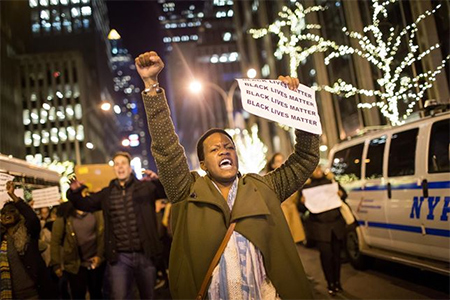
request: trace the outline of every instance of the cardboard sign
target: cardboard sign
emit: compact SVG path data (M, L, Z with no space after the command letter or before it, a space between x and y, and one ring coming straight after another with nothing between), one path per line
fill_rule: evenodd
M6 182L11 181L13 181L14 177L14 176L4 173L0 173L0 209L3 207L4 203L10 200L11 200L6 190Z
M315 91L308 87L301 84L296 91L289 90L285 84L279 80L257 79L237 79L241 92L241 97L243 108L250 113L297 129L315 134L322 134L322 128L315 98Z
M55 206L60 204L61 196L61 194L58 187L54 185L54 187L33 190L31 191L32 195L32 198L34 202L33 207L33 209L35 209L43 207Z
M334 183L322 185L310 188L303 189L302 193L305 198L305 205L308 210L312 213L319 213L327 211L341 206L342 202L338 194L339 187L338 183L334 182Z
M113 167L107 164L91 164L89 165L80 165L75 167L76 178L81 182L87 186L90 192L97 192L109 185L110 181L116 178Z

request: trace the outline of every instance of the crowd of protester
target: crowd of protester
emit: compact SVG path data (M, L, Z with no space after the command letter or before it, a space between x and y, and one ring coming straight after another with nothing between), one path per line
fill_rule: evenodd
M68 201L52 208L44 207L34 212L30 204L15 195L13 182L7 182L6 189L12 201L6 203L1 211L1 248L0 253L1 299L154 299L156 288L169 287L173 298L246 299L312 299L310 283L304 271L295 246L306 238L299 212L308 213L303 194L306 189L333 182L317 167L318 159L318 136L297 130L294 151L287 159L278 152L270 158L264 175L253 174L241 175L238 170L238 159L234 143L230 135L222 129L210 129L199 139L196 152L206 177L189 171L185 155L174 130L164 92L158 85L157 76L165 65L155 52L147 52L136 58L136 68L146 87L143 98L152 139L152 149L160 175L146 169L143 180L137 179L131 167L131 156L125 152L118 152L113 158L116 178L99 192L91 193L85 184L72 176L67 194ZM330 296L341 291L340 272L340 254L345 224L338 209L309 214L316 231L313 237L319 246L321 261ZM299 85L297 78L279 76L293 90ZM345 191L340 190L340 195L345 201Z

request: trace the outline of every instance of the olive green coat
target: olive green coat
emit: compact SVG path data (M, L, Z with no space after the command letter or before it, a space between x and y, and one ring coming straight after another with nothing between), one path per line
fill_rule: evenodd
M168 197L172 204L172 227L174 235L169 264L170 286L173 299L195 299L208 267L222 240L231 221L236 221L235 231L239 232L255 245L262 253L266 273L282 299L305 299L312 298L311 290L296 248L280 206L282 202L302 186L317 165L319 158L319 140L317 135L296 130L297 140L294 152L280 168L263 176L251 173L240 178L235 202L231 213L226 202L209 177L201 177L198 173L189 171L184 151L175 133L166 101L164 92L153 97L143 94L144 103L152 139L152 152L157 164L159 175Z
M72 221L73 217L69 216L65 222L64 217L57 217L52 227L51 250L51 259L50 264L54 270L64 267L63 269L68 272L77 275L81 262L76 235L73 228ZM104 224L102 211L97 211L93 213L96 220L97 256L99 256L102 262L104 259Z

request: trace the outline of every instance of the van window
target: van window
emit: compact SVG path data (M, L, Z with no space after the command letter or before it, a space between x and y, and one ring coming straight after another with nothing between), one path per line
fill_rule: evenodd
M377 138L371 140L368 149L366 160L365 162L366 166L366 179L372 179L381 178L383 175L383 162L384 152L386 141L386 135L381 137Z
M335 175L337 180L342 183L346 183L358 180L360 180L361 176L361 161L363 148L364 144L362 143L337 152L336 152L334 156L332 165L331 170Z
M450 172L450 155L449 151L450 145L450 124L449 120L445 120L434 123L432 127L429 145L428 162L428 173L439 173Z
M407 131L396 133L392 135L390 148L389 155L388 176L391 177L411 175L415 174L415 153L417 141L417 137L418 129L416 128Z

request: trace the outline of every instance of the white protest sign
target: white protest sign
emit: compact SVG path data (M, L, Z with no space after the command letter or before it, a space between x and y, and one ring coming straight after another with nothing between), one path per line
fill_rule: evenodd
M329 184L322 185L310 188L303 189L302 193L305 198L305 205L308 210L312 213L319 213L327 211L341 206L342 202L338 194L339 187L337 182Z
M37 209L38 208L59 205L60 203L61 195L57 186L53 187L52 187L34 190L32 192L32 198L34 201L33 209Z
M315 134L322 134L322 128L315 98L315 91L308 87L300 84L296 91L290 90L284 83L279 80L259 79L237 79L241 92L241 96L243 108L250 113L292 127Z

